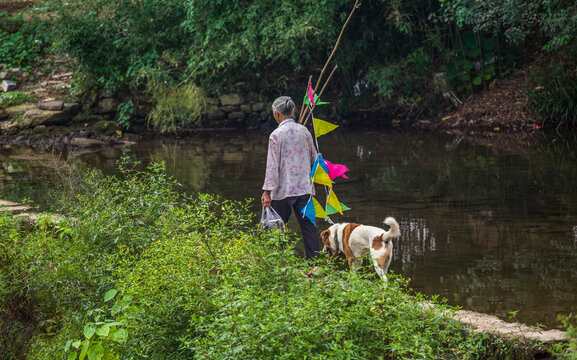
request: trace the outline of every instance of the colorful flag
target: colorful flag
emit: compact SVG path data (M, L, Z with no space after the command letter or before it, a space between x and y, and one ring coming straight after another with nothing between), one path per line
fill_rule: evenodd
M325 211L327 216L332 215L339 212L333 207L333 206L327 203L326 206L326 211ZM341 207L341 211L345 211L352 209L342 203L339 203Z
M328 174L330 179L333 181L336 177L341 176L344 178L348 178L345 174L345 172L349 171L348 167L344 165L338 164L334 164L327 160L325 160L326 165L328 169Z
M314 104L318 106L319 105L330 104L330 102L328 102L320 101L319 97L315 94L314 95ZM304 97L303 102L303 104L307 105L311 104L310 98L309 97L307 93Z
M332 187L332 182L330 178L328 173L328 169L327 165L323 159L320 153L317 156L317 158L313 164L311 171L311 180L316 183Z
M308 86L308 96L309 102L313 105L315 105L314 92L312 88L312 85L309 81Z
M339 127L339 125L335 125L326 121L315 118L313 118L313 122L315 137L317 138L332 131L338 127Z
M339 201L336 195L332 189L331 188L327 201L327 205L329 205L333 207L336 211L342 215L343 215L342 211L343 211Z
M310 200L309 201L301 211L302 214L311 220L312 224L316 226L315 218L326 218L328 217L325 211L317 200L313 197L312 196Z

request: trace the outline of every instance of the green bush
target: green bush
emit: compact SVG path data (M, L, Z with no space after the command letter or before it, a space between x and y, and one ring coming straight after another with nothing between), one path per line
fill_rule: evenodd
M0 12L0 45L0 63L3 63L7 69L18 67L29 67L39 60L44 51L52 42L49 24L47 21L34 17L29 20L25 20L23 13L16 16L10 15L4 12Z
M280 232L259 232L250 203L231 202L212 195L185 196L178 193L175 182L166 176L162 165L153 164L142 170L134 164L123 160L116 176L104 176L93 173L68 182L73 185L62 203L69 220L54 225L46 218L24 232L8 217L2 219L2 246L9 261L0 263L3 296L2 309L6 308L7 300L19 294L34 305L29 315L34 325L34 337L24 336L21 345L12 347L16 358L26 349L28 359L74 359L85 353L89 358L101 355L109 359L185 359L248 358L317 359L326 358L455 359L482 358L486 356L485 337L469 333L449 315L451 310L441 305L439 311L423 306L423 296L408 296L405 281L392 275L386 288L372 271L344 272L338 262L320 261L321 269L314 277L305 276L313 265L295 255L294 241ZM14 339L23 332L15 321L10 321L2 328L12 331Z
M555 126L559 129L563 124L573 127L577 126L577 70L565 67L555 69L550 75L544 75L540 81L540 86L528 92L529 101L535 111L543 120L543 124Z
M78 68L77 80L80 87L86 89L98 89L105 88L115 90L121 85L130 84L140 69L160 67L167 72L178 71L182 66L183 56L189 42L181 26L185 15L183 2L175 0L166 1L156 0L133 1L127 0L81 0L65 2L54 0L48 2L59 17L56 28L58 40L55 44L59 50L69 55L76 60Z
M566 330L566 334L567 342L555 344L552 350L553 355L555 355L558 359L563 360L577 360L577 327L574 320L573 315L569 316L559 316L559 320L560 320Z

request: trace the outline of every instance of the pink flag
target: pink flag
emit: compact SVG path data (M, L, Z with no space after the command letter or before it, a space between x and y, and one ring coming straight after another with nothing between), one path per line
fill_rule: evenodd
M327 166L328 170L329 178L333 181L336 177L341 176L344 178L348 178L345 174L345 172L349 171L348 167L344 165L338 164L334 164L329 161L325 159L326 160L324 160Z
M308 86L308 96L309 100L312 105L316 105L314 99L314 93L312 87L312 85L309 81Z

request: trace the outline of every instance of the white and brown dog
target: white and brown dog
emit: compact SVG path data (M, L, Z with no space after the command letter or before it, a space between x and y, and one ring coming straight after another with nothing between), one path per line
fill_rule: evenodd
M362 264L362 259L363 255L369 252L376 272L384 281L388 281L385 274L387 272L393 256L393 244L391 240L400 236L400 230L397 221L391 217L387 217L383 222L391 228L387 231L377 227L364 225L353 223L341 223L332 225L327 229L321 232L321 238L324 245L324 251L330 254L342 251L348 259L349 268L354 269Z

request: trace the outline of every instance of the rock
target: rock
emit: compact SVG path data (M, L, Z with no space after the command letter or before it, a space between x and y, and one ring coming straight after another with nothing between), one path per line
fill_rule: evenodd
M260 112L264 110L265 104L261 102L257 102L259 103L252 104L252 111L256 112Z
M19 68L14 68L10 70L10 71L13 76L18 78L23 76L24 74L23 70L20 66Z
M14 214L18 214L28 210L31 207L21 205L17 203L1 199L0 200L0 212L10 212Z
M268 115L269 117L269 112L267 111L261 111L260 114L261 119L263 120L267 119Z
M0 80L6 80L11 78L11 73L9 72L3 71L1 72L0 73Z
M63 110L64 103L61 101L48 101L46 102L40 103L39 102L38 107L40 110L59 111Z
M225 105L220 107L221 110L227 113L229 112L238 111L240 110L240 106L238 105Z
M70 114L71 114L75 115L79 113L81 109L81 107L80 103L74 102L72 103L64 103L63 106L63 110Z
M85 138L72 138L69 143L71 145L77 147L85 148L96 147L102 147L106 145L106 143L102 141L93 139Z
M240 111L233 111L235 112L230 112L227 117L230 119L244 119L245 117L245 113Z
M17 123L17 126L22 129L35 127L39 125L63 125L68 121L69 117L65 112L59 111L52 111L46 110L34 109L26 112L22 117Z
M106 90L105 90L101 93L101 97L104 98L111 98L115 97L115 95L114 91L108 89Z
M255 129L259 127L261 120L260 115L257 113L252 113L248 115L245 121L245 125L247 129Z
M221 120L225 118L226 117L226 113L223 111L217 108L209 113L208 115L208 119L212 121L213 120Z
M9 107L5 109L5 113L6 117L13 117L21 115L25 113L30 110L34 110L38 109L36 104L25 103L18 105ZM2 118L0 115L0 119Z
M220 102L223 106L230 105L239 105L243 102L241 97L239 94L235 93L231 93L229 94L224 94L219 96Z
M243 104L241 105L240 106L240 111L244 112L245 113L250 113L251 111L251 106L248 104Z
M103 98L99 100L95 110L96 113L107 113L116 112L118 104L118 100L114 98Z
M39 134L44 134L49 132L49 129L44 125L40 125L38 126L37 126L33 129L34 133Z
M228 163L242 163L244 162L246 158L246 154L242 152L238 151L240 152L225 152L223 155L223 162Z
M97 94L93 91L85 94L84 93L83 102L88 108L92 108L96 103L97 99Z
M117 125L115 121L100 120L94 124L94 129L97 131L112 131L117 129Z
M57 214L40 214L28 213L24 212L14 216L14 219L20 221L32 224L41 219L47 220L54 225L58 225L61 221L65 219L65 217L61 215Z
M207 105L219 105L220 103L219 99L210 97L207 97L204 99Z
M3 80L1 86L3 91L6 92L12 91L16 89L17 85L16 83L11 81L5 80Z
M66 72L68 73L56 74L51 77L56 80L61 79L66 77L70 77L73 76L73 72Z

